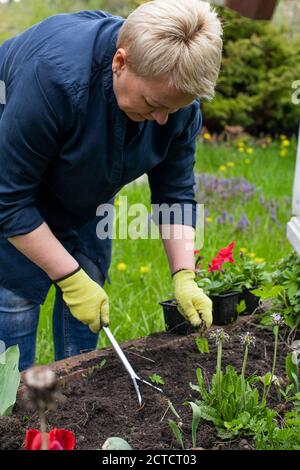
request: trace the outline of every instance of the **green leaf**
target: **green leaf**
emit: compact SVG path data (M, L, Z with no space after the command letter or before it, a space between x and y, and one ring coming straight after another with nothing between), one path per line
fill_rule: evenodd
M196 339L195 337L195 342L200 353L209 353L209 348L208 341L206 337L197 337Z
M296 391L298 392L299 390L298 369L298 364L297 353L298 352L294 351L290 353L289 353L286 358L286 373L290 382L294 386Z
M238 433L238 431L230 431L221 427L216 427L218 436L219 437L223 440L230 439L234 438Z
M212 406L208 406L199 402L197 402L199 409L200 416L204 419L204 420L213 422L216 426L220 426L224 423L223 422L218 411L214 408Z
M168 422L171 429L177 441L183 450L184 450L184 445L183 441L182 432L178 425L174 420L170 419L169 418Z
M196 404L192 402L188 402L189 405L191 406L193 414L192 423L192 439L193 447L196 447L197 430L201 419L201 415L199 409L199 408Z
M181 419L180 415L179 415L174 406L170 400L168 400L168 404L173 414L179 419Z
M201 397L205 402L209 402L210 400L210 396L207 390L206 391L206 387L204 379L202 372L200 368L197 368L196 370L196 374L198 382L199 388L199 392Z
M157 374L152 374L149 378L152 383L164 385L165 383L164 379L160 376Z
M236 307L236 312L239 314L244 313L242 312L246 311L246 304L245 300L241 300L243 301L240 301L238 305Z
M14 405L16 401L16 396L18 387L20 383L20 374L18 369L20 353L19 351L19 347L16 345L8 348L5 352L0 355L0 416L7 416L11 414Z
M262 382L265 387L270 385L271 381L272 374L270 373L272 372L269 372L267 373L263 376L260 377L261 382Z

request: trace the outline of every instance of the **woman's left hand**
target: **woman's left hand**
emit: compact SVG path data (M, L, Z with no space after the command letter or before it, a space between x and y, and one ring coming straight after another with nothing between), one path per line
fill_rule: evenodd
M174 294L178 305L178 309L183 316L195 327L201 327L203 321L207 329L212 325L212 300L204 293L202 289L197 286L195 282L195 274L192 270L184 269L173 275L173 282Z

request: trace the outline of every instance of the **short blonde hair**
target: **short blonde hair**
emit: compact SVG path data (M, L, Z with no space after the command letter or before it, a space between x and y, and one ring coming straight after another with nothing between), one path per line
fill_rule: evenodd
M154 0L141 5L128 16L120 30L117 42L117 48L123 47L128 55L128 64L131 70L138 76L152 78L161 76L168 73L170 77L169 85L182 92L204 98L211 99L214 95L216 83L220 68L222 53L222 26L215 11L206 1L198 0Z

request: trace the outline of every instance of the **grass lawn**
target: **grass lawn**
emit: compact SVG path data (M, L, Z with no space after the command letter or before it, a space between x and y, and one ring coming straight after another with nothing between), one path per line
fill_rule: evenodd
M285 139L279 139L263 146L250 142L230 144L217 144L210 141L199 142L197 150L196 167L196 174L204 174L205 192L202 185L197 193L200 202L205 204L206 213L205 238L202 253L209 258L220 248L235 240L237 248L246 247L252 257L266 260L270 263L287 254L291 249L285 235L287 222L291 215L291 201L296 151L296 141L282 143ZM171 279L162 245L159 240L114 240L113 257L110 273L111 284L106 286L110 301L111 328L119 341L146 335L164 328L162 312L158 302L171 296ZM52 287L42 308L39 328L36 359L37 363L47 363L53 360L51 322L54 288ZM122 189L121 195L128 195L128 204L140 202L149 206L149 185L134 183ZM99 347L108 344L102 333L99 342ZM119 271L118 263L125 263L126 271ZM141 274L140 267L149 267L149 272ZM234 180L230 178L243 178L247 181Z

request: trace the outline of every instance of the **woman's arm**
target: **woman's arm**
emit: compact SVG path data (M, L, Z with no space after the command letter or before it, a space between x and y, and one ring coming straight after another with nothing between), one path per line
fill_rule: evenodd
M29 233L8 238L9 242L15 246L19 251L46 272L52 280L58 279L72 272L79 266L77 261L72 256L63 246L54 235L47 224L45 222Z
M194 270L195 266L194 257L194 246L195 230L192 226L175 224L173 225L160 225L160 232L168 260L171 273L174 273L180 269L185 268L185 269Z

